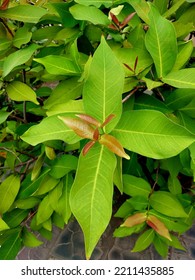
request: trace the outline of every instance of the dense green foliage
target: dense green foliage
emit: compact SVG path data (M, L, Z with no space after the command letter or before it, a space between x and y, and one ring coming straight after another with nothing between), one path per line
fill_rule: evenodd
M193 40L195 0L156 0L152 1L138 0L88 0L62 1L50 0L14 1L0 1L0 174L0 259L14 259L23 246L38 246L43 243L35 237L38 231L45 239L51 239L53 224L63 229L72 217L76 218L84 233L86 258L90 258L95 246L108 225L113 214L121 220L121 226L114 231L115 238L139 234L132 252L142 251L152 244L160 255L166 258L170 246L185 250L178 237L191 227L195 217L194 185L195 177L195 76Z

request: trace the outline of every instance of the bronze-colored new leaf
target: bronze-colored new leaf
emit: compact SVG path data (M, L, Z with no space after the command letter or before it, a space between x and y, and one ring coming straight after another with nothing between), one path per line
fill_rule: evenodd
M83 154L83 156L85 156L89 150L93 147L96 142L94 141L89 141L84 147L82 152Z
M75 115L89 124L93 125L97 127L100 127L101 125L101 123L99 121L92 117L86 114L77 114Z
M125 152L122 146L116 138L111 135L107 134L103 134L100 138L99 143L104 145L114 153L121 157L128 159L130 159L129 155L125 153Z
M168 230L164 224L165 223L163 223L156 217L152 215L149 215L146 222L147 222L148 225L152 228L160 235L170 240L171 242L171 238Z
M103 127L109 123L115 116L115 114L110 114L105 120L102 124L101 127Z
M132 226L138 225L146 221L147 217L146 212L142 213L137 213L127 218L123 224L120 226L130 227L134 227Z
M92 139L93 141L93 137L95 130L95 129L86 122L83 120L75 118L59 116L57 117L61 120L70 128L79 136L83 138Z

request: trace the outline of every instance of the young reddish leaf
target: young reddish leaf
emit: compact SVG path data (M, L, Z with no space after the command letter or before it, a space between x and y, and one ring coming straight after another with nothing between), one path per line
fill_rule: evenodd
M142 223L146 221L147 217L146 212L142 213L137 213L127 218L123 224L121 226L129 227L133 227L134 226Z
M101 125L101 123L94 118L86 114L77 114L75 115L89 124L91 124L97 127L100 127Z
M136 13L137 12L132 12L134 13L129 14L123 21L120 25L121 28L125 27L128 23L134 16Z
M95 129L91 127L88 123L82 120L74 118L68 117L66 117L58 116L59 120L60 119L70 128L79 136L83 138L92 139L93 141L93 137L95 130Z
M123 63L126 68L128 69L132 72L134 72L134 71L128 64L124 63Z
M110 16L111 16L113 22L114 22L118 27L120 23L119 22L117 18L114 14L110 12Z
M9 4L9 0L4 0L1 6L0 5L0 10L6 10L7 9Z
M102 127L103 127L109 123L115 116L115 114L110 114L105 120L101 126Z
M93 138L96 142L98 140L100 136L98 128L96 128L94 132Z
M118 28L113 24L111 24L107 26L109 27L109 28L114 30L118 30Z
M122 146L118 141L116 138L111 135L105 134L103 134L100 139L99 142L99 143L104 145L114 153L121 157L123 157L127 159L130 159L129 155L126 154Z
M134 67L134 72L136 70L138 61L138 57L137 55L135 60Z
M95 143L95 141L89 141L84 147L82 152L83 154L84 157L91 148L92 148Z
M168 229L165 227L164 223L162 223L159 219L152 215L149 215L147 221L146 221L148 225L152 228L160 235L170 240L170 241L172 240L169 233Z

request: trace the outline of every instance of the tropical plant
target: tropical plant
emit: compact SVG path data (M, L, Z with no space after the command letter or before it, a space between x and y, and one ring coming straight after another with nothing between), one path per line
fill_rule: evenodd
M86 258L90 258L93 251L113 215L121 220L121 226L115 229L114 236L119 237L129 236L136 233L138 237L132 251L136 252L144 250L152 244L160 255L166 258L170 246L185 250L178 237L192 227L195 216L194 190L195 164L195 77L193 40L195 0L154 1L136 0L109 0L105 1L93 0L57 1L53 0L11 1L3 0L0 9L0 101L0 157L1 161L0 170L0 259L14 259L23 246L38 246L43 243L36 236L37 231L47 239L51 238L53 224L63 229L72 217L76 218L82 229L85 241Z

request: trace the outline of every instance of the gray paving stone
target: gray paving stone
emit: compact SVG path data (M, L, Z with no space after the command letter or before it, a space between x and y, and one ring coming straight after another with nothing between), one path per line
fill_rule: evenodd
M16 259L23 260L85 260L84 241L83 234L77 222L72 220L63 231L55 227L53 229L53 238L49 241L44 240L44 244L35 248L23 248ZM118 220L113 219L97 245L90 259L95 260L159 260L163 258L154 250L153 246L151 246L143 252L135 253L131 252L137 238L136 234L125 238L113 238L113 229L118 225ZM195 260L195 225L181 237L181 243L186 249L186 251L170 248L167 259L178 260Z

